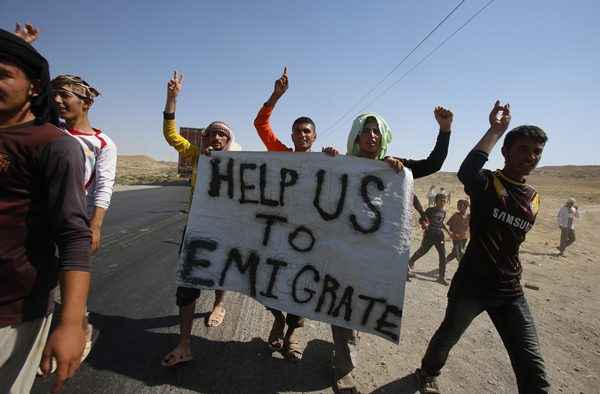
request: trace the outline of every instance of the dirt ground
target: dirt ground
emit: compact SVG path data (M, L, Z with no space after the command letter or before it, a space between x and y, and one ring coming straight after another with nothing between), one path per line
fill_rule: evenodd
M583 167L548 167L539 169L528 179L541 194L541 208L535 225L521 249L521 255L524 271L522 282L540 288L536 290L526 288L525 292L535 320L553 392L560 393L600 393L600 271L600 233L600 166ZM445 311L448 288L437 283L437 254L434 249L416 263L417 279L407 283L400 344L395 345L374 336L362 334L360 338L360 365L356 373L359 389L364 393L415 393L414 371L419 365L429 340L441 322ZM517 387L508 356L498 335L488 316L482 313L472 324L452 352L439 381L443 393L517 393ZM557 211L570 196L576 197L581 216L576 227L577 241L566 253L566 257L558 257L556 248L560 235L556 222ZM415 189L420 198L426 204L426 191L432 185L442 186L452 192L452 200L448 210L449 215L455 211L457 199L466 197L454 173L441 173L416 182ZM317 335L330 342L329 330L321 323L311 321L303 332L304 340L309 341ZM421 240L421 233L415 223L411 250L416 250ZM447 278L451 279L456 269L456 261L449 264Z
M600 166L563 166L539 168L529 179L529 183L535 185L541 197L541 208L535 225L521 249L521 256L524 269L522 281L538 289L524 289L536 322L553 393L600 393L600 271ZM417 278L407 284L400 344L396 345L370 335L361 335L360 350L360 365L356 373L359 389L364 393L415 393L413 371L418 366L430 338L441 322L445 310L447 288L435 282L437 271L437 256L433 249L417 263ZM474 321L453 351L439 381L444 393L517 393L516 384L507 354L489 318L483 314ZM567 198L576 197L581 216L577 224L577 241L566 253L566 257L558 257L556 248L560 234L556 221L556 214ZM152 183L156 180L173 178L174 164L158 162L148 164L147 158L137 158L130 161L151 174L150 182L132 169L120 169L120 183ZM430 185L442 186L452 192L452 200L447 209L449 215L455 211L456 201L465 196L455 174L441 173L416 182L416 192L426 205L426 192ZM306 343L318 336L330 342L329 329L322 323L310 322L302 332L302 339ZM412 250L416 250L421 240L421 231L415 225ZM449 264L447 276L450 280L456 269L456 261ZM168 175L159 173L168 164ZM121 168L127 167L128 163L121 162ZM447 250L452 246L449 240Z

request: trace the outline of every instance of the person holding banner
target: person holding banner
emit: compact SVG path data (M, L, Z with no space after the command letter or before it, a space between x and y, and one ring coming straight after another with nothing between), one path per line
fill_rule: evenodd
M292 140L294 144L293 149L286 146L279 140L270 125L269 119L276 104L288 89L288 80L287 67L285 67L282 76L275 81L273 92L258 113L254 121L255 128L268 151L293 152L309 152L316 138L316 127L313 121L307 117L301 117L295 120L292 126ZM268 342L270 347L281 352L289 361L298 361L302 359L303 351L296 333L297 328L304 326L304 318L290 313L286 315L281 311L268 307L266 308L274 315L274 321L268 338ZM287 328L284 334L286 324Z
M259 111L254 121L254 125L260 137L268 151L287 152L310 152L312 145L316 139L316 127L314 121L308 117L303 116L296 119L292 125L292 133L291 135L294 146L293 150L282 143L274 132L270 124L270 117L277 102L284 94L287 90L288 86L288 80L287 67L285 67L282 75L275 83L274 89L272 94Z
M239 150L239 145L235 144L233 131L230 126L223 122L217 121L210 123L204 131L206 143L201 147L192 144L178 133L175 119L176 99L183 86L183 74L175 71L172 78L168 83L166 103L164 112L163 131L166 141L181 154L192 159L193 169L191 183L191 193L193 193L197 177L196 169L199 155L209 155L211 151L226 151L235 149ZM180 334L178 346L163 358L162 365L169 367L189 361L193 358L190 345L192 327L196 301L200 295L200 290L194 288L178 287L176 297L178 306L180 310ZM213 308L207 320L207 327L216 327L223 323L226 311L223 305L225 291L215 289L215 299Z
M450 352L474 318L486 310L494 324L508 352L516 378L519 393L548 393L550 386L546 374L534 321L520 283L522 267L519 257L519 248L535 221L539 207L539 194L525 179L536 167L541 157L548 137L540 127L527 125L514 128L505 137L501 151L505 159L504 169L493 172L482 169L493 148L508 128L511 116L509 104L502 105L497 100L489 116L490 128L467 156L459 169L458 176L471 200L470 234L471 239L451 283L445 317L430 341L420 367L415 373L422 393L440 393L437 379L448 358Z
M401 172L404 167L410 169L415 179L427 176L440 170L447 155L453 117L453 113L442 107L436 107L434 111L435 118L439 126L439 131L434 148L426 159L418 160L402 159L386 155L388 147L392 140L392 134L390 126L380 115L373 113L360 114L353 122L347 142L347 155L376 160L384 160L395 172ZM355 331L342 327L332 326L332 332L334 343L334 352L333 361L335 389L340 393L357 393L355 380L352 373L358 363L358 335ZM337 150L331 147L323 148L324 153L334 156L338 154Z

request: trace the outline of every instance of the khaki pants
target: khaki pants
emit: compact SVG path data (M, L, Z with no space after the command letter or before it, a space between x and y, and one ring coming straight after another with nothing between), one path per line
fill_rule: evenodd
M561 227L561 233L560 244L559 249L561 253L563 253L567 247L574 243L576 239L575 234L575 230L573 229L568 228L564 227Z
M32 321L25 322L12 326L0 328L0 394L28 394L33 384L46 342L51 324L52 315Z

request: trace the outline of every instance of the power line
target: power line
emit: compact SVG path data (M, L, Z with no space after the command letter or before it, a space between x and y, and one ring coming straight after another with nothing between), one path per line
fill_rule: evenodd
M326 133L333 128L338 124L349 114L361 103L369 96L391 76L413 53L444 23L449 19L452 14L462 6L465 0L461 0L430 32L406 55L404 57L399 63L395 65L391 71L372 88L359 99L356 103L328 128L323 132Z
M431 51L426 55L418 62L406 72L397 80L384 90L364 107L358 112L360 113L364 112L367 108L384 95L395 86L400 82L409 74L413 71L430 57L447 42L451 39L474 19L493 3L496 0L490 0L463 24L450 35L439 44Z

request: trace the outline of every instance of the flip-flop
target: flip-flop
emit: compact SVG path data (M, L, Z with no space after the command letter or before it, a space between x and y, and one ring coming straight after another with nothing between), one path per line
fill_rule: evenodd
M302 360L303 354L302 348L299 343L300 342L288 342L287 346L285 346L284 355L286 359L293 362L298 362Z
M300 345L300 343L294 336L293 334L289 336L286 335L284 346L283 354L286 359L293 362L297 362L301 360L303 355L303 349Z
M51 360L51 369L49 373L49 374L53 374L56 371L57 367L57 362L56 358L52 357ZM42 376L44 375L42 371L40 366L38 366L36 373L37 376Z
M164 367L173 367L193 360L193 355L186 355L182 354L180 348L176 348L165 356L161 361L161 365Z
M87 358L91 351L93 346L98 338L99 334L97 330L94 330L94 328L89 322L88 325L86 335L86 341L83 353L81 358L81 362L82 362Z
M220 307L213 309L213 310L209 316L206 323L207 327L213 328L217 327L223 323L226 312L225 308L221 307Z
M346 381L348 377L344 377L340 379L337 379L334 373L333 382L333 389L334 393L339 394L360 394L360 392L355 385L354 380L351 376L350 378L350 382Z
M99 337L99 333L89 322L86 335L86 341L83 352L81 358L81 364L87 358L91 351L93 346ZM52 374L56 371L57 367L57 360L53 357L51 360L51 367L50 374ZM35 374L38 376L43 376L43 372L39 366Z
M283 333L285 326L285 320L279 320L276 318L269 334L268 341L269 346L274 350L278 351L283 349L284 344L284 340Z

